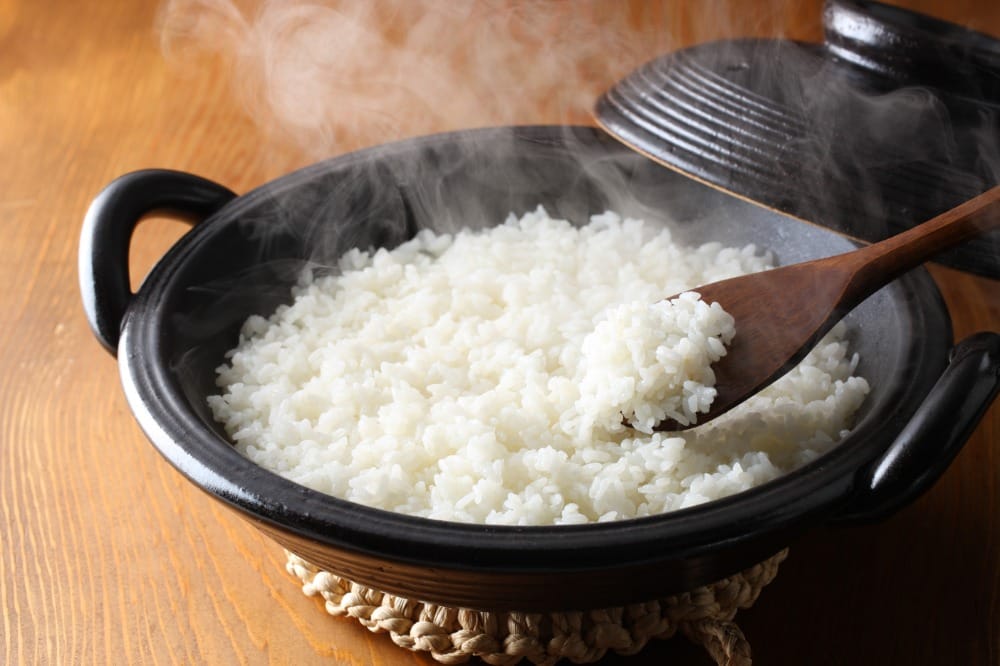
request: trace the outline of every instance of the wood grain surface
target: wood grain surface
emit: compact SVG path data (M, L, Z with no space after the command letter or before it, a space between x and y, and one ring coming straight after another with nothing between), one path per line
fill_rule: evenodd
M549 72L502 109L458 100L446 114L429 107L398 105L388 123L365 125L366 112L334 126L313 125L325 141L259 117L260 87L247 79L246 32L212 32L166 10L176 7L141 1L74 2L0 0L0 285L0 608L0 664L430 664L431 659L399 650L387 637L327 616L317 600L306 598L285 570L281 549L185 481L148 446L122 398L115 361L93 339L81 312L76 257L81 220L92 197L115 176L146 166L189 170L241 192L320 157L414 133L504 122L590 122L585 104L616 77L662 50L712 38L753 34L819 39L819 2L614 3L488 3L476 5L506 16L538 10L549 21L520 61L510 52L501 63L514 72L538 69L539 56L570 41L604 25L620 39L563 59L574 67L565 89L543 94L559 72ZM819 528L796 542L777 580L739 620L760 664L1000 664L1000 405L995 405L952 466L928 495L880 525L847 529ZM960 337L982 329L1000 330L1000 283L934 266ZM914 1L902 4L1000 34L1000 5L993 0ZM153 218L138 229L129 257L134 275L140 276L185 229L177 222ZM634 657L608 656L602 664L709 664L700 650L680 639L654 644ZM480 17L464 48L452 51L441 71L461 82L462 57L484 40L504 40L493 23ZM414 13L379 4L387 44L405 43ZM200 2L217 19L259 15L260 4ZM161 49L159 24L200 38L203 49L179 37ZM338 100L371 83L349 71L339 82ZM534 25L531 20L513 24L512 34ZM334 72L338 61L320 60Z

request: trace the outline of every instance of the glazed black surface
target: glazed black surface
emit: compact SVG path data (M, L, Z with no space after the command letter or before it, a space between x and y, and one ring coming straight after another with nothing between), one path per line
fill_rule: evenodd
M660 57L640 67L606 93L597 103L596 115L603 128L627 144L665 164L741 196L868 241L880 240L924 221L996 185L1000 165L1000 40L880 3L831 0L824 8L825 44L809 44L777 39L734 40L702 44ZM1000 232L993 232L939 256L941 263L1000 278Z
M887 90L904 86L928 86L977 105L981 103L1000 104L1000 41L986 34L889 4L859 0L828 0L824 7L823 18L825 47L832 55L880 78Z
M305 265L326 271L344 251L353 247L394 246L426 227L444 231L489 226L543 203L552 215L580 220L609 208L655 221L672 220L677 238L693 243L717 239L733 246L753 242L772 250L782 264L850 250L853 243L836 234L741 201L667 170L590 128L530 127L470 131L415 139L339 157L284 177L235 199L183 237L156 265L131 301L122 328L119 356L125 392L140 424L159 451L189 479L272 533L291 535L317 554L328 548L362 554L376 562L399 562L427 568L425 599L476 605L465 598L440 593L441 570L481 572L486 590L493 574L524 574L527 585L557 585L557 573L611 570L637 564L659 566L657 579L602 601L621 603L689 588L726 576L784 547L794 533L843 513L855 521L878 515L886 504L933 481L934 475L915 486L913 468L875 491L859 482L903 429L946 366L951 334L948 316L934 284L923 270L914 271L874 295L848 317L853 347L861 356L860 373L874 385L856 428L837 449L804 468L747 493L659 517L580 526L511 527L467 525L414 518L349 503L296 485L256 466L236 452L210 414L204 398L215 391L214 370L237 340L240 324L251 314L267 314L290 297L290 288ZM934 437L953 436L960 447L972 416L958 423L933 417ZM361 582L394 591L374 565ZM933 447L919 427L911 439ZM551 608L560 607L559 593L551 593Z

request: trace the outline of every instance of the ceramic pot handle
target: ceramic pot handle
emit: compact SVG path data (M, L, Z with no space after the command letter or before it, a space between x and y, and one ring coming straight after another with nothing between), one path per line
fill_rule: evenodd
M837 523L863 523L881 520L913 501L933 484L949 465L977 425L1000 389L1000 333L982 332L968 337L953 348L949 364L910 421L883 455L859 477L852 503L833 520Z
M94 199L86 214L81 235L78 258L81 295L88 322L95 336L112 355L116 354L121 325L131 299L128 259L129 245L133 231L145 215L156 211L194 224L208 217L237 195L228 189L201 177L178 171L153 169L133 172L120 177L111 183Z

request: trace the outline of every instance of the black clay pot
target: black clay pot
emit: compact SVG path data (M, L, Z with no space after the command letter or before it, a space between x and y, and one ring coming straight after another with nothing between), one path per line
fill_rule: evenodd
M222 187L188 174L165 171L135 172L115 181L94 201L84 225L80 259L82 296L95 334L118 358L126 397L142 429L165 458L198 487L227 504L281 544L323 568L379 589L429 602L483 609L553 610L594 608L652 599L728 576L781 550L800 531L832 521L874 521L902 506L928 487L956 454L996 393L1000 363L1000 335L979 334L952 349L949 318L933 282L923 270L915 270L873 296L848 316L853 346L862 356L859 371L874 387L853 432L832 452L791 474L743 494L658 517L569 527L489 527L420 519L356 505L305 488L263 470L236 452L205 406L225 350L235 345L239 325L252 313L268 313L290 299L289 288L306 262L329 263L350 247L394 246L424 227L447 229L488 226L543 203L551 214L579 219L608 208L654 220L672 219L679 239L694 243L713 239L736 245L753 242L773 250L782 264L851 250L853 243L830 231L751 205L663 168L591 128L529 127L468 131L409 140L336 158L292 174L238 197ZM163 256L134 295L127 290L128 238L144 213L163 208L200 221Z
M596 118L602 127L627 144L666 165L739 196L866 241L876 241L905 230L986 191L1000 180L1000 40L907 10L875 2L828 0L823 11L824 44L811 44L779 39L739 39L701 44L651 60L618 83L597 101ZM940 255L935 261L1000 279L1000 232L991 232Z

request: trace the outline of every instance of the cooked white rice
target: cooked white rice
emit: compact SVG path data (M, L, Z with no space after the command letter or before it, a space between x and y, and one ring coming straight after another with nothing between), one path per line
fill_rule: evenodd
M575 378L580 387L580 396L573 408L583 425L578 434L589 437L596 425L613 434L623 429L623 419L640 432L649 434L657 424L669 418L684 426L697 422L697 414L707 412L716 394L711 364L722 357L735 332L733 319L717 303L707 304L694 292L685 292L677 298L655 302L631 302L607 308L592 333L582 340L582 354Z
M720 358L733 334L732 317L688 293L668 304L658 301L698 285L769 268L771 259L750 246L738 250L713 243L688 249L672 242L669 231L610 213L595 216L582 229L549 217L541 208L490 230L439 236L427 230L393 251L350 251L340 261L338 275L319 277L305 273L290 305L281 307L269 318L251 316L218 376L221 394L208 400L240 451L262 466L306 486L363 504L430 518L478 523L534 525L585 523L659 514L736 493L778 477L827 451L842 437L868 390L838 326L793 371L737 409L701 427L681 433L644 433L622 426L623 415L644 431L666 416L685 422L706 411L715 393L709 363Z

